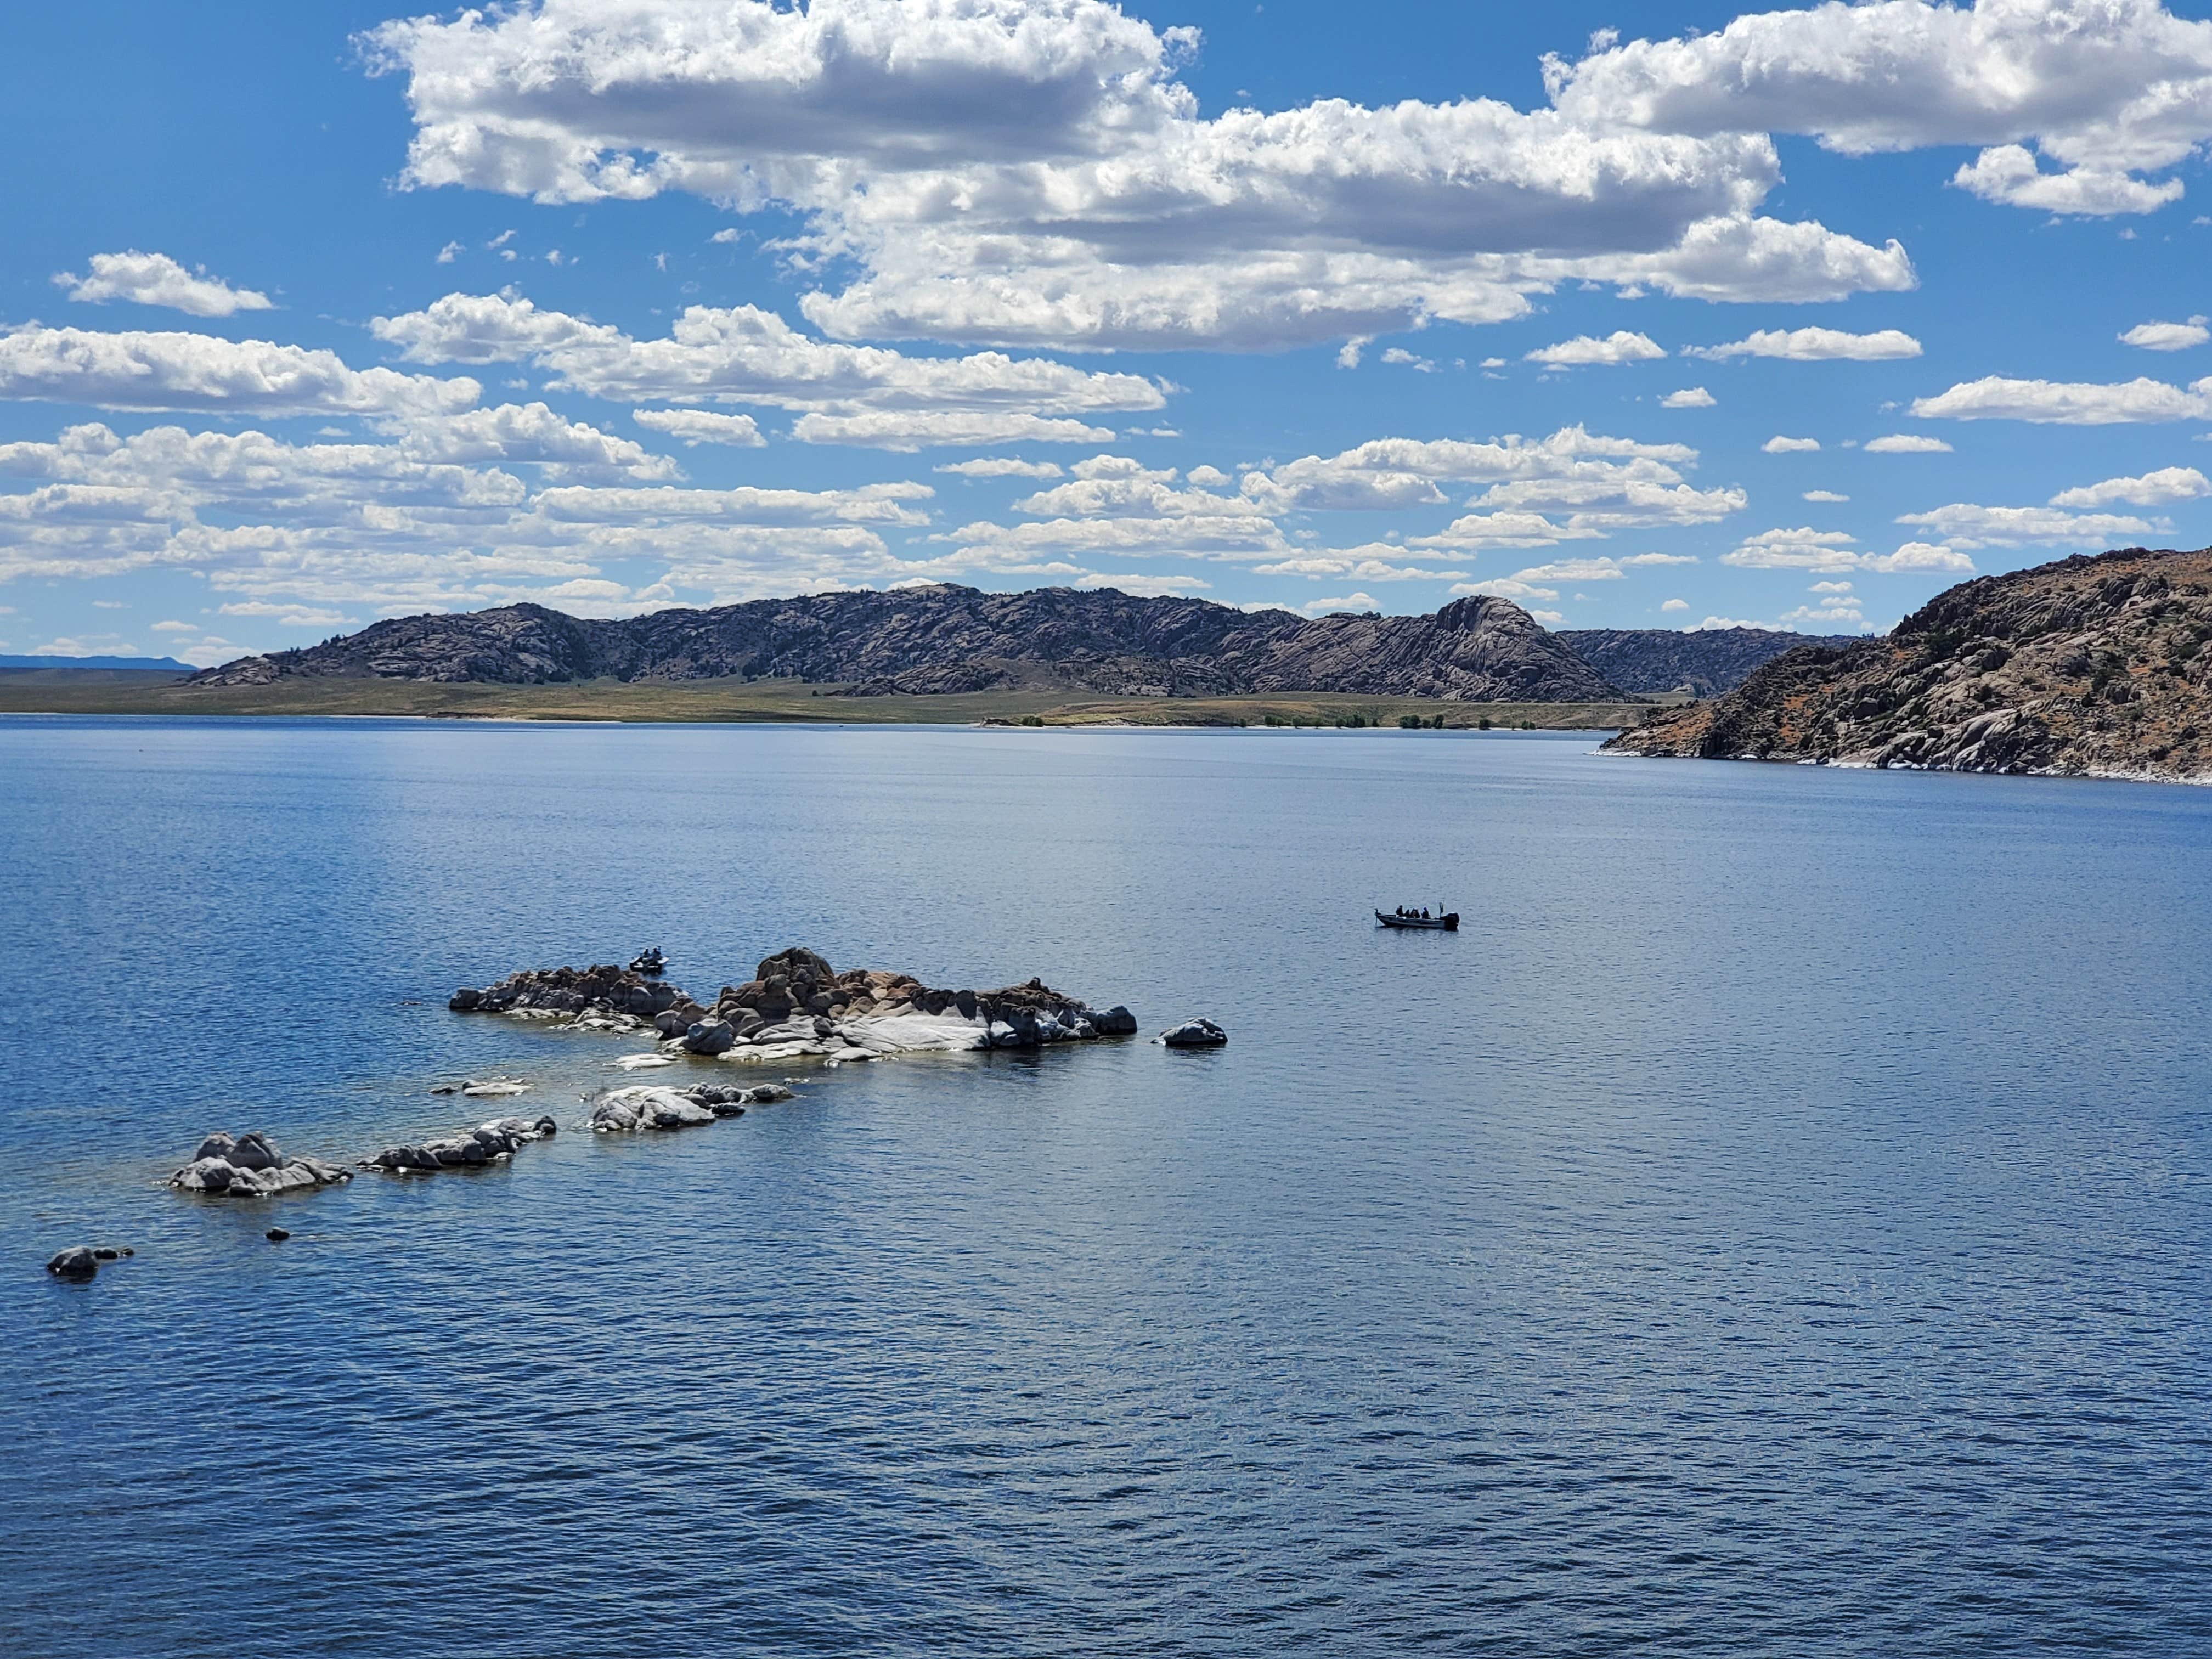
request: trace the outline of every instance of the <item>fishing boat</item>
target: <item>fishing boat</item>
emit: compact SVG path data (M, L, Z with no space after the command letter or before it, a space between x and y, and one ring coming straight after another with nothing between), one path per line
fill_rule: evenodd
M630 970L648 977L658 976L665 972L666 963L665 955L657 946L641 953L629 963Z
M1386 913L1377 909L1374 912L1376 921L1386 928L1457 932L1461 917L1456 912L1446 912L1433 915L1410 915L1402 913Z

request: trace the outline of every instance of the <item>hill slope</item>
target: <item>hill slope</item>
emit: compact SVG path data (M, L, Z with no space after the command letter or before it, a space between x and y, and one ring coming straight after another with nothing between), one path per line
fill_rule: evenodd
M1281 611L1249 612L1197 599L1136 598L1110 590L1043 589L1003 594L945 585L885 592L853 592L699 610L669 610L619 622L583 620L530 604L459 616L430 615L394 619L311 648L245 659L196 676L194 685L262 685L297 676L530 684L601 678L625 681L775 677L848 684L872 695L965 692L1038 686L1074 687L1117 696L1211 696L1300 690L1471 701L1597 702L1618 697L1605 678L1509 600L1466 598L1426 617L1334 616L1310 620Z
M12 669L108 672L167 672L182 675L192 672L191 665L167 657L93 656L70 657L45 655L0 655L0 669Z
M1719 701L1663 713L1607 743L1608 750L1651 756L1829 761L1849 764L1960 770L2185 778L2212 774L2212 553L2134 549L2073 558L1951 587L1900 623L1892 636L1844 647L1806 646L1769 662Z
M1701 698L1716 696L1740 684L1755 668L1788 651L1809 643L1837 647L1857 642L1858 636L1815 636L1750 628L1689 629L1573 629L1553 634L1615 686L1632 695L1658 695L1686 687Z

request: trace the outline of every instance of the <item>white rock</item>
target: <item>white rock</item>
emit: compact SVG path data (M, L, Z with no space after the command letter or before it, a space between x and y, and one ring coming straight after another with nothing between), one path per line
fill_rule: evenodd
M714 1113L675 1090L648 1085L612 1091L594 1103L590 1127L598 1133L621 1133L704 1126L716 1121Z

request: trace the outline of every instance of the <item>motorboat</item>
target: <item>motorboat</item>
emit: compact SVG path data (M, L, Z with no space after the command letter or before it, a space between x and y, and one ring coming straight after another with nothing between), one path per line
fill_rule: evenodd
M667 960L660 949L655 947L641 953L629 964L629 970L648 977L658 976L665 972Z
M1455 911L1431 915L1400 911L1389 914L1377 909L1374 913L1377 922L1387 928L1416 930L1457 932L1461 917Z

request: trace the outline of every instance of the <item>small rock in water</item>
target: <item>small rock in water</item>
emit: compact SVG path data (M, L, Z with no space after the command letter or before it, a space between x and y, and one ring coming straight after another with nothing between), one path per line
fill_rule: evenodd
M94 1277L98 1270L99 1261L94 1250L88 1247L80 1246L64 1249L52 1257L46 1265L46 1270L56 1277L70 1280L88 1280Z
M289 1239L292 1234L287 1230L281 1227L270 1227L265 1233L265 1237L271 1242L281 1242Z
M1200 1018L1185 1020L1163 1032L1158 1040L1169 1048L1202 1048L1223 1046L1228 1042L1227 1035L1222 1027L1210 1019Z
M96 1260L105 1262L118 1260L122 1253L113 1247L95 1247L92 1252Z
M394 1173L427 1173L460 1168L481 1168L507 1159L522 1145L556 1134L557 1122L548 1115L532 1121L515 1117L491 1121L461 1133L419 1144L387 1147L363 1161L364 1166Z
M200 1144L191 1162L172 1175L167 1184L176 1189L214 1196L258 1197L281 1191L308 1190L350 1180L350 1172L312 1157L283 1155L264 1134L251 1133L234 1138L226 1133L211 1134Z
M465 1097L483 1097L510 1096L526 1091L531 1085L521 1079L500 1078L483 1079L467 1079L461 1084L459 1091Z

